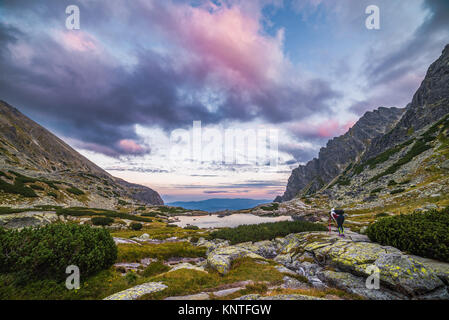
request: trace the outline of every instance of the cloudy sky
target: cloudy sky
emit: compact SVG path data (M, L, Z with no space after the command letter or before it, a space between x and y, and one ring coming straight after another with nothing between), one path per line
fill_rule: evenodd
M152 187L167 201L204 199L214 197L237 197L271 199L284 191L291 169L313 158L329 138L343 134L367 111L383 106L405 107L422 80L428 67L440 54L445 44L449 43L449 0L367 0L229 0L225 1L137 0L59 0L49 1L1 0L0 5L0 97L59 136L84 155L116 176ZM257 134L256 140L249 138L233 145L234 162L215 156L227 148L226 132L233 132L239 138L243 132ZM365 27L366 7L374 4L380 8L380 30L370 30ZM67 5L77 5L80 10L80 30L66 29ZM201 121L200 146L195 139L194 121ZM207 148L207 141L214 141L213 147L199 157L194 153ZM249 161L251 152L256 152L258 161Z

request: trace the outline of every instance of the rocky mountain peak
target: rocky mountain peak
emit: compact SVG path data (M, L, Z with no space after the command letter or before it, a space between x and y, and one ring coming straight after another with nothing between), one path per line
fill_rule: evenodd
M45 183L37 187L39 197L33 200L43 203L58 204L57 202L69 201L72 205L83 205L99 207L111 207L118 198L127 199L141 203L159 205L164 203L158 193L147 187L130 183L112 176L104 170L80 154L63 141L46 129L24 115L17 109L5 102L0 100L0 174L0 178L5 187L14 182L14 174L7 174L13 172L41 181L58 181L61 187L56 191L56 183L51 184L54 190L48 190ZM63 191L71 187L86 191L86 197L77 196ZM2 196L0 200L0 204L14 205L12 197Z

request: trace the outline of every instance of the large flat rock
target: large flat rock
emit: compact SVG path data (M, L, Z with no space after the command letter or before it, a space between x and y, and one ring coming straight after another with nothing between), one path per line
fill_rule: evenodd
M131 288L114 294L105 298L104 300L136 300L144 295L161 291L166 289L167 286L160 282L149 282Z

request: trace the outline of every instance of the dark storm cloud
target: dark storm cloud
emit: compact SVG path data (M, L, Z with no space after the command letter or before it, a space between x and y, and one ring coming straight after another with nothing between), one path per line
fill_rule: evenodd
M422 24L414 33L410 40L396 50L389 50L387 42L380 52L379 51L371 52L367 60L367 65L365 72L369 79L368 87L375 92L368 101L363 101L355 102L351 109L354 112L360 115L370 109L384 105L391 106L404 107L406 103L410 101L425 73L426 69L432 62L438 58L445 45L449 43L449 1L445 0L428 0L423 3L423 10L429 10L430 14Z
M212 112L201 96L202 90L210 81L208 64L203 64L200 59L195 59L190 63L180 63L178 59L182 52L163 54L147 48L138 42L148 29L137 31L147 23L148 9L143 10L141 2L132 2L123 9L123 16L115 6L124 6L122 2L112 2L110 7L104 2L79 2L82 16L82 29L79 33L64 34L65 9L72 1L31 2L27 1L4 1L3 8L6 14L35 23L38 31L31 35L17 25L0 24L0 98L19 108L34 119L69 138L80 141L80 146L108 155L137 154L149 152L149 147L129 148L127 141L140 142L134 128L136 124L161 126L165 131L188 126L196 119L208 124L218 123L224 120L251 121L257 117L276 124L288 121L294 117L311 115L317 110L328 109L327 102L339 96L324 80L313 79L299 87L277 83L249 92L244 92L239 86L224 86L221 91L221 100ZM90 35L101 34L105 39L114 40L113 48L131 47L136 61L131 71L120 63ZM112 30L129 28L128 38L114 38ZM46 22L53 25L60 34L50 34L46 27ZM67 47L67 40L69 45L81 46L78 51ZM111 26L111 17L121 19ZM26 62L27 48L33 52ZM192 93L188 99L179 92ZM90 31L87 35L83 33L85 29ZM137 43L132 41L135 34ZM158 21L164 21L160 15Z

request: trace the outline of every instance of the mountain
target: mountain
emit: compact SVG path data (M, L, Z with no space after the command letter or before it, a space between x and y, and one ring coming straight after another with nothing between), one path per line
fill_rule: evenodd
M352 161L357 161L366 150L372 140L384 134L394 126L403 114L404 109L394 108L386 108L382 107L374 111L368 112L345 134L328 141L326 147L320 149L318 158L314 158L305 165L301 165L297 168L293 170L288 182L286 190L282 197L278 197L275 201L279 202L291 200L296 197L299 192L303 192L304 194L313 193L319 190L344 170Z
M164 204L158 193L147 187L127 182L111 175L87 159L49 131L27 117L6 102L0 100L0 191L0 205L20 205L25 204L52 205L60 204L110 208L118 202L132 202L159 205Z
M392 108L381 108L367 113L345 134L329 141L326 147L321 149L318 157L292 171L284 194L274 200L278 202L288 201L297 197L304 198L324 196L329 198L328 204L336 205L363 205L372 207L385 205L393 201L407 203L400 197L410 193L409 198L415 200L434 195L433 203L446 192L449 164L449 45L447 45L440 56L429 68L425 78L409 104L404 109Z
M236 199L224 199L214 198L200 201L196 201L184 202L181 201L169 203L166 205L181 207L191 210L200 210L210 212L214 212L228 210L239 210L252 208L258 205L271 202L270 200L243 199L238 198Z

